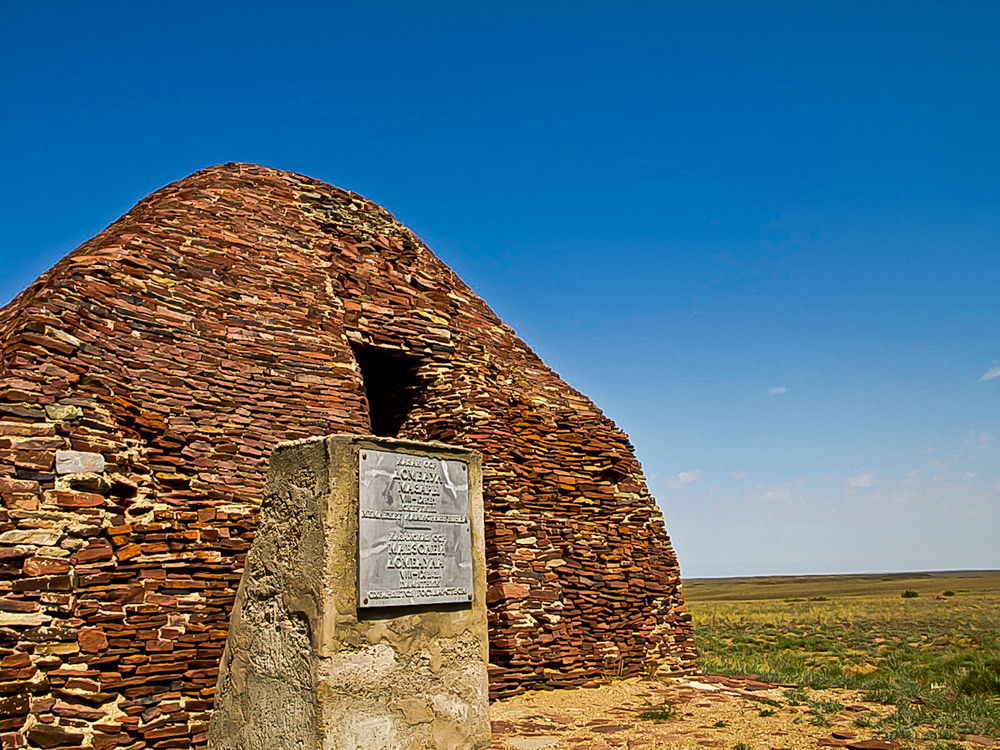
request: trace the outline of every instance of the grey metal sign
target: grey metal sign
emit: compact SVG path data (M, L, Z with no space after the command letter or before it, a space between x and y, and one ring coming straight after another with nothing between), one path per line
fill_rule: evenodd
M361 450L359 460L360 494L359 503L359 606L367 608L425 604L471 602L473 593L472 548L469 501L468 466L462 461L375 450Z

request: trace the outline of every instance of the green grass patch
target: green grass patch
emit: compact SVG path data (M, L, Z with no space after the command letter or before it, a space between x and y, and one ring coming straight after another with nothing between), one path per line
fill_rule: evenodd
M664 703L658 706L651 707L640 712L639 715L641 719L652 721L655 723L661 723L678 717L677 710L675 706L669 703Z
M981 696L989 698L1000 698L1000 660L990 659L982 663L971 665L958 685L959 692L968 696Z

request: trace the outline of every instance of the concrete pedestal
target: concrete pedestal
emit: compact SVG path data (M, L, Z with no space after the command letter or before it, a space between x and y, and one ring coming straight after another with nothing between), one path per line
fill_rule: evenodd
M487 641L481 461L477 453L440 444L354 436L333 436L281 444L272 455L257 537L249 554L233 612L227 644L221 666L209 742L211 750L459 750L491 746L488 700ZM469 520L473 568L471 602L406 606L359 607L359 463L365 450L397 453L424 459L459 461L468 469Z

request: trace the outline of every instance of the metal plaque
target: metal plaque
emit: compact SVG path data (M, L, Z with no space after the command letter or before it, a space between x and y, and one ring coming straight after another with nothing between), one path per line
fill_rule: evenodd
M359 460L360 491L359 504L359 606L374 607L470 602L473 594L472 546L468 492L469 488L468 466L465 462L375 450L361 450Z

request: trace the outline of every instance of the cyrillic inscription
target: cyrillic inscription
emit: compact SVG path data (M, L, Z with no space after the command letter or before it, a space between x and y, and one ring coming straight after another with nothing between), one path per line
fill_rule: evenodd
M384 451L362 450L359 459L360 496L359 501L359 602L361 607L377 607L422 604L468 602L472 599L472 551L468 496L468 469L466 463Z

